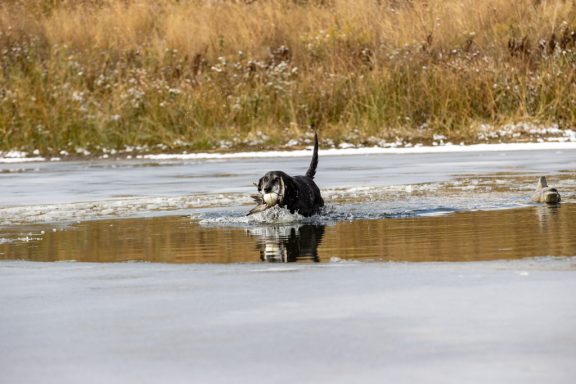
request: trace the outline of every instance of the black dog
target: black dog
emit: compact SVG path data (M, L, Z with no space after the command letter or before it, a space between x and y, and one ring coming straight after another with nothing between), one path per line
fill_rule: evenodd
M311 162L305 176L296 176L292 177L281 171L275 171L267 172L259 181L257 185L259 194L251 196L257 201L258 205L249 212L248 215L263 211L276 205L287 208L292 213L297 212L301 215L308 217L318 213L324 205L319 189L313 179L315 175L318 162L318 141L317 134L315 131L314 140L314 149Z

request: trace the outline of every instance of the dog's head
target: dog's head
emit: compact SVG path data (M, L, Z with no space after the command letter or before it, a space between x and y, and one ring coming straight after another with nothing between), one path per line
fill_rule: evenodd
M289 183L289 176L283 172L279 171L270 171L272 172L267 172L264 176L260 178L257 184L258 192L262 195L268 193L276 193L280 196L280 200L284 196L287 183Z

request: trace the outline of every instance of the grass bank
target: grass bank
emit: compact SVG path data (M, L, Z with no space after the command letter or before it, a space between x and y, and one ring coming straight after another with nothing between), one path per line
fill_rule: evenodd
M144 145L151 148L203 150L246 145L277 146L304 136L310 124L317 124L325 141L364 143L377 140L427 140L434 134L461 141L475 141L485 129L519 121L573 128L576 124L576 5L575 1L499 0L358 0L294 1L266 0L238 1L165 0L4 0L0 5L0 149L38 150L47 154L81 147L93 151Z

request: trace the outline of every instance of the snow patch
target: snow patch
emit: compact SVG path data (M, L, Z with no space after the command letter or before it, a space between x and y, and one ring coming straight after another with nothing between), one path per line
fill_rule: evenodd
M385 148L379 147L347 148L337 148L319 150L319 156L345 156L364 155L387 154L409 154L442 153L489 152L510 151L549 150L559 150L576 149L576 140L568 142L515 143L487 144L461 145L439 145L435 142L433 147L428 146L400 147L391 145ZM184 160L209 159L265 158L309 157L312 150L296 150L294 151L266 151L258 152L216 153L162 154L139 155L135 158L163 161L161 160Z
M45 161L45 158L40 156L28 157L28 152L16 151L12 151L4 152L0 151L0 163L11 163L32 162ZM36 150L32 154L37 155L38 154Z

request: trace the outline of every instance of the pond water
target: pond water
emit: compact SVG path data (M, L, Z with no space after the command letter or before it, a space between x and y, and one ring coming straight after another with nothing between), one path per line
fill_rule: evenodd
M576 275L576 149L523 151L345 156L321 156L317 180L327 205L322 214L308 219L275 208L250 216L252 183L268 170L281 169L291 174L303 174L310 157L206 160L150 159L0 164L0 383L228 383L233 382L430 383L573 383L575 375L576 345L574 334ZM541 174L562 193L562 204L551 206L530 203L529 198Z
M327 205L322 215L306 218L276 208L246 218L246 213L252 206L249 196L254 190L252 183L267 170L280 168L297 175L307 168L308 158L199 160L106 160L28 164L1 164L0 171L0 259L9 260L112 262L138 261L176 263L325 262L344 260L429 261L463 261L519 258L535 256L576 256L576 150L528 151L392 155L338 156L321 157L317 180ZM548 175L549 182L560 190L564 202L554 207L529 203L529 197L539 175Z
M3 229L4 244L0 244L0 258L40 261L60 261L71 260L89 262L139 261L169 263L240 263L265 261L272 262L331 262L343 260L411 261L472 261L544 256L576 256L576 204L554 205L501 210L462 212L442 215L364 220L343 220L331 224L311 223L265 224L227 227L208 225L184 216L88 221L57 229L44 225L27 227L28 234L22 237L22 228Z

